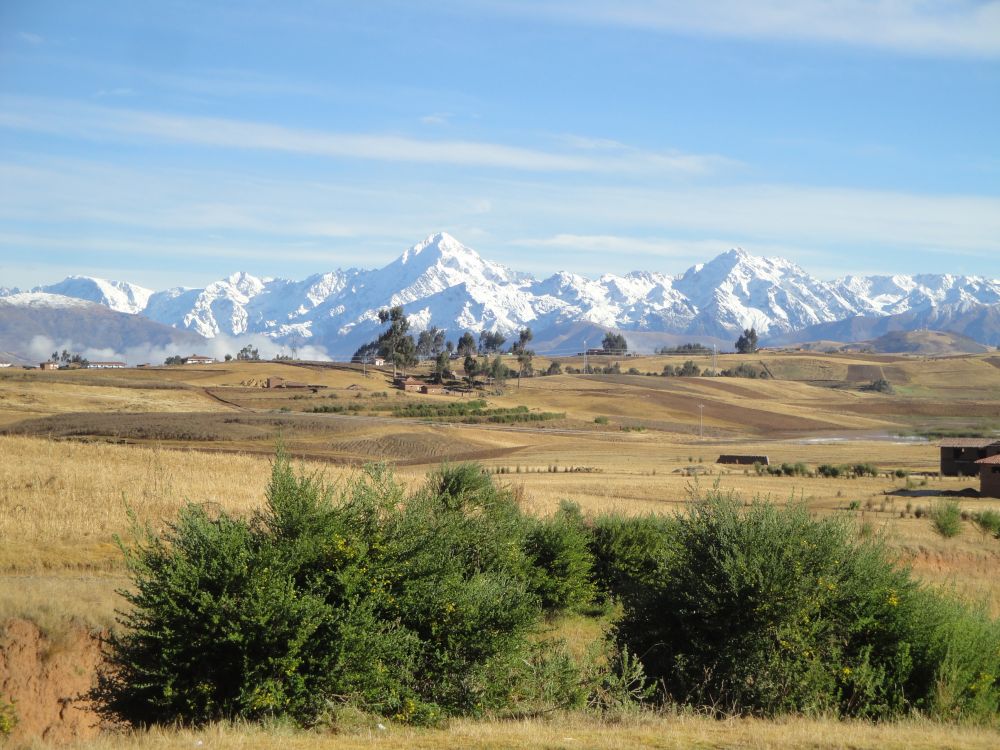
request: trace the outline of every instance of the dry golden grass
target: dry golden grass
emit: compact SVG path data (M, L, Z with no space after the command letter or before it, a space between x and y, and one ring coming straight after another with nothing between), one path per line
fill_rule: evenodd
M700 716L670 716L641 715L610 723L579 715L513 721L454 720L446 729L427 730L389 725L380 730L373 720L367 727L363 723L339 734L253 726L216 725L197 730L158 729L131 734L111 735L75 746L83 750L153 750L161 748L200 747L230 750L257 748L356 750L379 748L386 750L436 750L442 747L473 750L505 750L509 748L623 750L633 748L687 749L692 748L734 748L757 750L772 748L915 750L990 750L1000 745L1000 733L994 730L915 721L881 724L801 718L792 718L769 721L742 719L720 721Z

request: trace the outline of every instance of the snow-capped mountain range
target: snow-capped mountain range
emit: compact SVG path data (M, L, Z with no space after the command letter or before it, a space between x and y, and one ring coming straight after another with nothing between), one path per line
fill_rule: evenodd
M1000 280L981 277L944 275L849 276L830 282L819 280L785 259L756 257L741 249L732 249L677 276L642 271L591 279L565 271L541 280L486 260L447 233L438 233L413 246L384 268L373 270L346 269L314 275L300 281L257 277L241 272L200 288L175 288L157 292L126 282L76 276L31 291L37 305L38 294L85 300L208 337L262 334L285 346L320 346L335 358L346 357L379 334L378 309L403 304L415 331L437 325L455 339L464 331L497 330L509 335L528 325L534 330L536 350L578 350L588 338L591 346L597 345L604 330L620 330L639 349L687 340L718 341L728 346L742 328L754 326L765 341L818 325L861 316L885 317L949 306L967 310L1000 304ZM0 287L0 296L12 303L26 295Z

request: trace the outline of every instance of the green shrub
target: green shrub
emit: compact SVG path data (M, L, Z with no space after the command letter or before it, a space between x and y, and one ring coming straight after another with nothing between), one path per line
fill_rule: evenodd
M972 521L984 536L992 535L1000 540L1000 512L990 509L972 514Z
M662 681L669 699L743 713L773 714L790 711L828 711L857 716L888 715L903 707L905 699L896 687L896 664L907 659L908 649L899 641L900 602L914 586L888 563L877 545L855 545L850 525L835 519L813 521L804 507L781 509L757 502L744 513L734 499L715 496L678 520L676 550L659 579L641 591L623 597L624 613L617 630L623 646L640 655L650 678Z
M879 473L878 467L870 463L859 463L850 467L854 476L859 477L868 476L873 477L877 477Z
M8 703L0 698L0 739L10 734L17 725L18 719L13 703Z
M594 418L594 423L601 425L608 425L609 421L608 417L604 416L599 416Z
M929 516L934 529L939 535L945 538L953 538L961 532L961 510L959 505L956 501L946 500L938 503L931 509Z
M589 535L579 506L564 500L557 513L550 518L530 521L526 544L526 551L533 564L531 588L540 598L543 608L550 612L579 609L590 603L594 597L595 589L592 580L593 557L588 545Z
M877 539L855 540L852 527L842 519L813 520L804 506L781 508L757 502L745 510L732 498L715 495L677 520L674 548L664 558L662 570L643 585L625 590L616 636L625 650L640 654L649 678L661 683L668 699L725 712L771 715L786 712L833 713L843 716L889 718L912 710L946 719L995 721L1000 705L1000 626L983 613L915 585L907 570L896 568Z
M510 493L499 490L475 467L445 468L422 489L408 497L384 467L370 467L362 477L337 492L316 476L298 476L280 454L274 465L264 513L248 521L222 515L212 518L200 506L188 506L162 536L142 528L125 556L135 590L124 592L131 608L109 642L108 665L101 674L95 695L108 718L141 724L284 716L306 725L316 720L331 700L347 698L359 708L402 721L431 722L444 715L502 708L510 701L501 688L529 647L525 636L541 614L537 597L527 590L531 565L525 554L525 523Z
M609 514L596 517L591 525L590 548L594 560L593 577L599 596L605 599L634 596L661 580L674 553L675 519L660 515L630 516L619 514Z

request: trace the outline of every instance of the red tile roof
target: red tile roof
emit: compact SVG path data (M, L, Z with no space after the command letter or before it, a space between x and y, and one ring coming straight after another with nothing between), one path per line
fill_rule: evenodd
M1000 445L1000 439L992 438L951 438L941 440L938 445L943 448L984 448L996 445Z
M1000 465L1000 454L977 460L975 463L982 465Z

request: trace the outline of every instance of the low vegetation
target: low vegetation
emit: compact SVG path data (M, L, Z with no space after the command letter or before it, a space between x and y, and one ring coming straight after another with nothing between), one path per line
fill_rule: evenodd
M565 418L565 413L545 412L532 412L524 405L507 408L488 408L486 401L478 399L467 401L444 403L429 403L411 402L393 408L392 415L398 417L411 417L444 421L455 421L470 424L501 424L523 422L546 421Z
M714 491L678 516L588 516L567 502L550 518L532 518L476 464L444 467L408 493L384 467L371 467L357 480L334 488L315 475L297 474L281 454L274 464L264 509L245 519L190 504L164 532L137 526L132 543L123 546L134 587L126 596L131 606L109 643L109 661L95 695L109 718L142 725L283 717L302 725L334 721L346 707L399 722L431 724L456 716L515 716L558 709L606 712L682 705L721 714L772 716L791 713L884 719L919 713L949 720L995 722L1000 708L1000 626L985 614L920 587L875 538L861 539L845 518L814 519L804 506L750 505ZM610 637L582 655L541 634L544 620L569 611L614 618Z
M961 532L962 518L962 512L958 503L952 500L941 500L931 508L929 516L934 529L939 535L947 539L955 537Z

